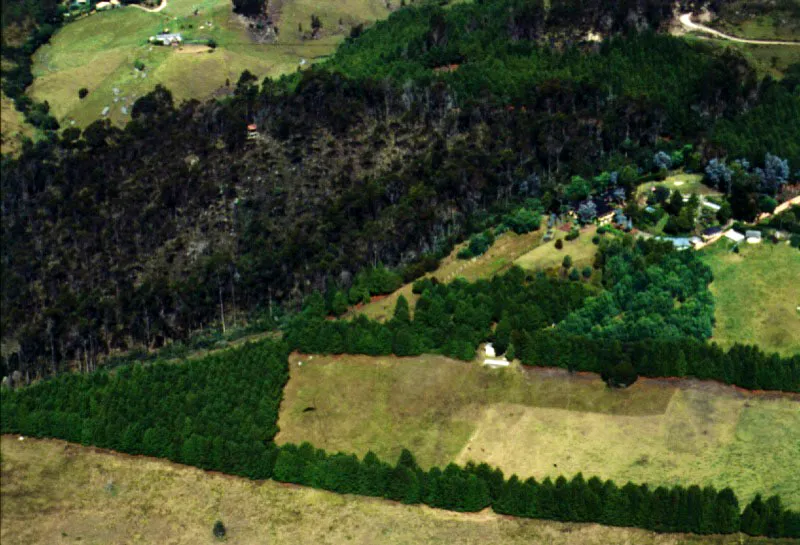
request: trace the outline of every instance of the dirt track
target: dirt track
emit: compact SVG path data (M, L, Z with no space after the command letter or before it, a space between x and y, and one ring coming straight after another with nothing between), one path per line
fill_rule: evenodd
M682 26L687 30L707 33L715 36L721 38L736 42L743 43L761 45L789 45L800 46L800 42L764 40L756 40L739 38L725 34L704 25L695 23L691 21L691 13L687 13L680 16L679 20Z

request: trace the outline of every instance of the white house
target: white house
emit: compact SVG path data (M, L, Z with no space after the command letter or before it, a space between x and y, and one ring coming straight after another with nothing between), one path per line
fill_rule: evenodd
M511 363L505 358L496 359L496 352L491 342L486 344L484 348L485 358L483 364L484 365L494 368L504 367L508 367Z
M182 42L182 37L180 33L162 33L150 38L150 41L160 43L163 45L180 45Z

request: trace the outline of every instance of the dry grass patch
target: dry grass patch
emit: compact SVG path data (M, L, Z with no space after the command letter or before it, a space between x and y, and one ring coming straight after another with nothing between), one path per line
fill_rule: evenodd
M21 148L21 138L24 137L32 138L34 134L34 129L24 121L23 115L15 109L13 101L3 93L0 96L0 153L15 153Z
M403 447L410 448L424 467L471 460L484 461L521 476L596 475L623 483L629 480L657 485L691 484L731 486L744 502L757 493L780 494L788 506L800 507L800 475L793 471L800 456L800 400L796 397L765 398L752 396L710 383L689 384L645 379L624 390L609 390L597 377L573 376L554 370L486 369L476 363L464 363L434 355L415 358L348 356L294 356L290 359L291 369L279 420L278 443L307 441L326 450L364 454L370 450L393 462Z
M259 544L328 544L395 545L416 543L482 545L608 545L749 544L782 544L790 541L755 539L744 536L699 536L653 533L635 529L605 527L592 524L567 524L496 516L488 511L475 514L462 514L304 488L283 486L270 481L261 483L212 473L153 459L117 455L58 441L24 440L3 436L0 445L2 453L2 478L0 482L0 540L4 545L125 544L195 545L216 543L210 531L215 520L223 520L228 530L225 542L232 545Z

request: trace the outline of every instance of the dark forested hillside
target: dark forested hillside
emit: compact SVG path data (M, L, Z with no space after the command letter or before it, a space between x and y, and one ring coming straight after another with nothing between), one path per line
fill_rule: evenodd
M310 291L333 285L347 289L357 271L368 265L403 266L436 251L533 195L541 198L546 209L557 210L566 200L562 186L574 174L590 176L603 169L619 171L622 188L634 187L641 167L650 168L653 149L699 138L718 119L732 119L759 100L759 85L743 59L647 32L616 37L602 44L572 44L570 39L538 40L537 27L561 28L527 4L500 0L442 10L430 7L406 9L344 46L328 65L259 87L247 73L239 80L234 97L224 103L173 105L170 93L162 88L136 102L131 122L123 131L98 121L81 132L73 127L25 149L18 159L2 159L2 336L20 343L5 369L42 374L55 372L69 359L91 369L107 353L139 347L153 348L204 327L229 325L278 303L294 304ZM440 63L461 64L454 72L433 71ZM249 123L257 124L256 138L248 138Z

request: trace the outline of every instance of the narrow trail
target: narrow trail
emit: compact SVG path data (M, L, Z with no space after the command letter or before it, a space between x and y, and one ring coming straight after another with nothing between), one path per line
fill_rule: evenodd
M142 6L138 4L129 4L129 6L137 8L144 11L152 13L156 13L161 11L167 7L167 0L162 0L159 6L155 8L147 8Z
M691 21L691 13L680 14L679 20L682 26L687 30L707 33L721 38L736 42L749 44L762 45L787 45L800 46L800 42L771 40L756 40L739 38L725 34L704 25L695 23Z

